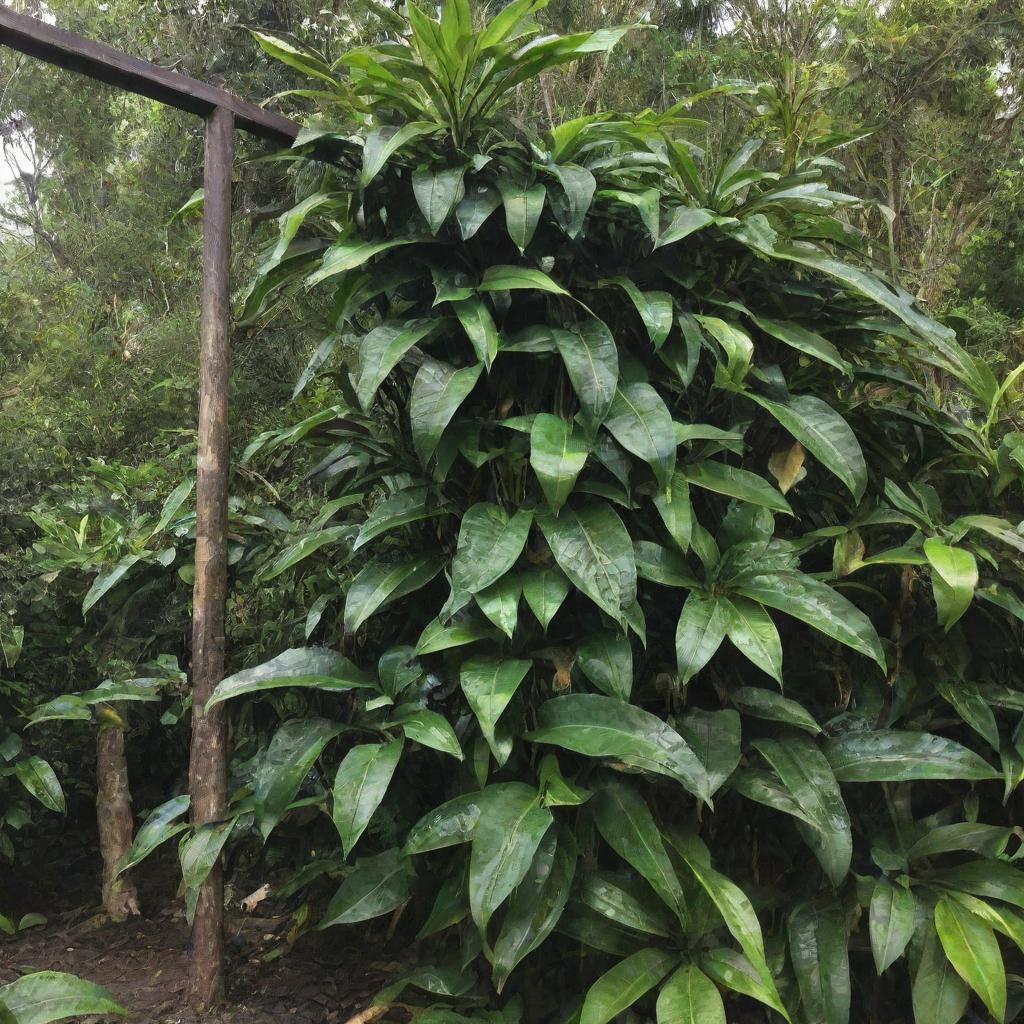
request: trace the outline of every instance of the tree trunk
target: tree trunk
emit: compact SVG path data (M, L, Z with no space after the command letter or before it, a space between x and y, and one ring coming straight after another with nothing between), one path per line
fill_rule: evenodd
M207 711L205 705L225 670L225 605L227 586L228 417L229 351L229 271L234 117L229 110L219 107L207 118L205 155L203 272L200 331L200 389L196 500L197 504L192 652L192 737L189 785L193 825L222 820L227 814L227 760L224 704ZM193 920L189 986L192 1007L204 1011L223 999L224 929L222 868L218 859L199 891Z
M132 845L134 825L127 767L124 750L124 731L116 726L100 729L97 736L97 818L102 866L102 898L104 910L112 921L123 922L130 916L140 914L136 888L126 876L117 877L117 866Z

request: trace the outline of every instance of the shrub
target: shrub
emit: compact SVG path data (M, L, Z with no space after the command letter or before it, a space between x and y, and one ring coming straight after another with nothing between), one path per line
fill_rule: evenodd
M503 105L520 83L563 63L609 50L626 29L538 39L531 17L540 0L515 0L479 29L466 0L448 0L437 21L409 3L407 29L393 41L348 53L333 68L318 54L263 36L263 47L312 77L328 111L299 137L294 157L306 184L253 291L248 316L300 281L333 294L336 323L303 378L329 368L340 344L353 364L336 372L348 406L328 409L256 444L312 443L349 525L327 540L351 540L352 577L344 601L345 652L299 647L223 682L213 700L313 687L330 716L284 720L255 771L248 805L264 838L277 826L318 758L337 767L331 795L316 785L310 798L330 812L348 865L320 928L398 914L423 942L423 967L381 995L436 1020L576 1019L603 1024L634 1004L665 1021L756 1017L755 1000L776 1020L863 1021L887 998L919 1022L958 1020L973 993L999 1019L1009 1000L1002 955L1024 940L1024 876L1012 865L1015 832L1003 807L1024 773L1018 733L1022 531L999 513L1020 495L1022 458L1000 417L1013 391L902 293L847 256L843 209L859 202L824 183L831 161L819 153L784 177L756 138L718 161L692 141L701 131L682 100L666 111L582 116L541 134L506 119ZM955 386L958 415L946 408L945 384Z

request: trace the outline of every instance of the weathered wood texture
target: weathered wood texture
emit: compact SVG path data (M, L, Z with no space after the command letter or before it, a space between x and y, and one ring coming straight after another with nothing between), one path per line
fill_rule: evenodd
M225 671L225 604L227 588L227 550L226 546L229 454L228 394L230 342L229 280L233 146L233 113L220 107L207 118L204 183L204 229L200 335L200 385L196 500L197 506L193 608L192 695L193 699L190 780L192 819L195 824L223 819L227 812L227 758L223 703L206 712L205 704ZM223 998L223 879L219 861L200 890L194 918L189 986L195 1008L210 1008Z
M23 53L204 117L219 108L228 110L234 115L236 127L264 138L281 143L293 141L299 129L298 125L287 118L243 100L225 90L136 58L98 42L78 36L37 19L15 13L0 3L0 43Z

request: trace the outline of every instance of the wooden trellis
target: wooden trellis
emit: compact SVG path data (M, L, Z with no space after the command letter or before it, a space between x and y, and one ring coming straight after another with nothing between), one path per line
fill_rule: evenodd
M291 120L247 102L222 89L163 68L0 6L0 45L205 118L206 125L204 178L203 257L200 327L200 359L192 677L193 712L189 783L193 824L223 819L227 812L227 759L223 704L204 714L204 704L223 675L225 658L225 604L227 584L226 542L229 456L228 392L230 341L229 279L233 137L236 128L279 144L290 144L300 128ZM194 1007L209 1008L223 996L223 882L219 862L201 888L193 921L190 993Z

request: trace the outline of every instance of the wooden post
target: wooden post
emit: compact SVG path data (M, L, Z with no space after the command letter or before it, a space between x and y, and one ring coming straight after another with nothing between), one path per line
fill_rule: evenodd
M227 553L226 546L229 454L228 398L230 331L229 278L234 117L230 110L219 106L207 117L205 147L203 269L200 326L200 367L192 669L192 739L189 780L193 824L221 820L227 815L227 758L224 704L205 711L205 704L225 671L225 606L227 586ZM190 971L190 998L194 1009L211 1008L224 997L223 871L218 861L201 888L193 919Z

